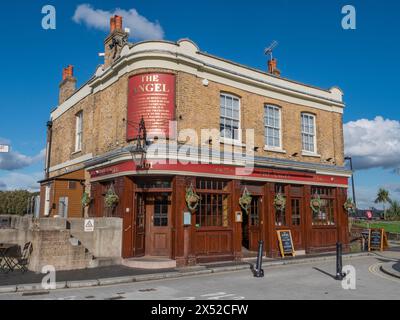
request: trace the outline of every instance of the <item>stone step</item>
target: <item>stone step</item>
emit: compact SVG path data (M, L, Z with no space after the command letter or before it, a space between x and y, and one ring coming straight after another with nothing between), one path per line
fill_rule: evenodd
M154 257L146 256L144 257L127 259L123 259L122 261L122 265L132 268L149 269L167 269L176 268L176 260L168 259L170 258L158 257Z

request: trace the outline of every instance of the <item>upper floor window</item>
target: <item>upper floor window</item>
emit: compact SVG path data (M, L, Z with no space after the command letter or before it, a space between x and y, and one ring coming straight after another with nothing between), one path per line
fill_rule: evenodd
M302 147L303 151L312 153L316 153L316 135L315 116L310 114L302 113L301 116L301 121L302 143Z
M227 94L220 94L220 127L221 137L224 138L234 140L240 140L240 99L234 96Z
M83 124L83 113L82 111L78 113L77 113L75 117L76 118L75 137L75 152L81 151L82 147L82 142Z
M264 109L264 115L265 137L265 143L267 147L276 148L281 148L281 109L278 107L270 105L266 105Z

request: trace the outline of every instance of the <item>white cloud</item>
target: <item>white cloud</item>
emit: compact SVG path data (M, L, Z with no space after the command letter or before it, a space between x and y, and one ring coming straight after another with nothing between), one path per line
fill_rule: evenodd
M400 122L395 120L385 119L379 116L372 120L362 119L344 124L345 150L346 155L351 156L353 160L353 165L355 170L374 168L392 169L396 171L400 170Z
M1 177L0 178L0 190L21 190L19 189L27 190L33 192L39 191L40 185L36 182L43 179L43 172L35 172L30 174L26 174L14 172L11 172Z
M40 153L34 156L27 156L18 152L14 151L10 151L9 153L1 153L0 156L0 170L6 170L8 171L21 169L29 166L40 161L44 160L46 151L44 148Z
M123 26L130 28L132 38L139 40L164 39L164 32L158 21L154 22L150 22L146 17L140 15L135 9L125 10L117 8L112 11L107 11L93 8L90 4L82 4L77 7L72 20L77 23L82 23L93 28L108 31L109 29L109 25L110 17L114 15L118 15L123 17Z

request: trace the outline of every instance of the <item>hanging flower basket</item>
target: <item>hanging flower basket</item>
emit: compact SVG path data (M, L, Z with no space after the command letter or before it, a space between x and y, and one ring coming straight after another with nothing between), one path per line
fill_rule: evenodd
M187 188L186 191L185 199L188 207L192 212L196 210L199 204L200 196L198 196L194 189L193 185L191 183L190 187Z
M317 194L315 194L311 200L310 202L310 206L313 211L313 212L317 213L319 212L322 205L322 201L319 195Z
M86 192L84 192L82 196L81 203L84 208L89 206L92 200L88 193Z
M118 205L119 201L119 197L118 196L113 189L114 188L110 188L106 193L104 198L105 206L108 208L114 208Z
M286 199L281 193L277 193L274 199L274 207L278 210L283 211L285 209L286 205Z
M239 203L242 208L246 211L247 211L250 205L252 200L252 196L251 195L247 189L247 187L246 187L243 192L242 196L239 199Z
M350 197L349 200L348 198L344 204L344 208L348 213L353 212L356 210L355 204L354 203Z

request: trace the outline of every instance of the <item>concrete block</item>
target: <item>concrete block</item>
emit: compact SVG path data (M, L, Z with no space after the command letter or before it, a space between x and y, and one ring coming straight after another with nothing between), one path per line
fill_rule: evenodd
M127 276L123 277L105 278L98 280L100 286L105 285L109 285L126 283L130 283L135 281L135 276Z
M17 292L34 291L44 291L44 290L41 283L38 283L34 284L25 284L17 285Z
M81 281L67 281L66 286L69 288L78 288L89 287L98 286L99 284L99 280L83 280Z
M12 293L17 291L17 289L16 285L11 285L9 286L0 286L0 293Z

